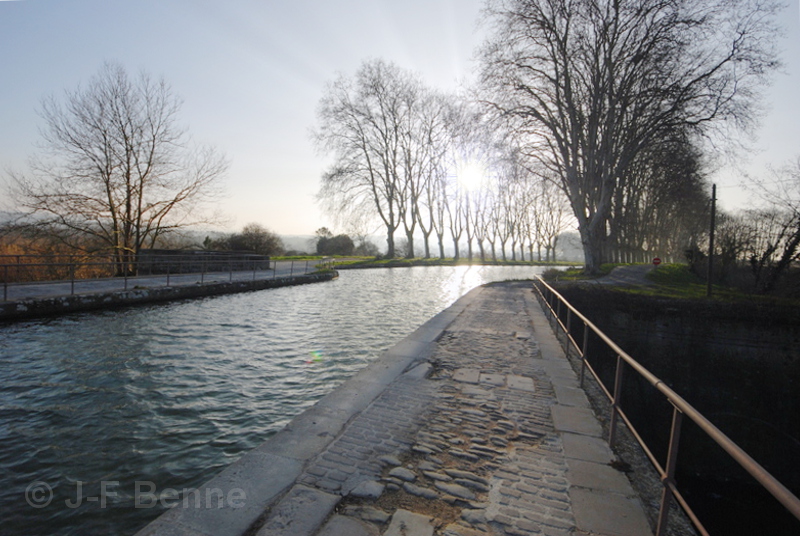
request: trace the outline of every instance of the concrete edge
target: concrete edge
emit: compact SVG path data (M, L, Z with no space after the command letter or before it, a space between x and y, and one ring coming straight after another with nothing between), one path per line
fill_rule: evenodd
M66 295L55 297L12 301L0 303L0 322L13 322L42 317L54 316L71 313L115 308L129 306L244 292L334 280L338 275L338 271L321 273L307 274L277 279L265 279L253 281L240 281L179 286L170 286L103 293Z
M209 490L243 490L247 495L245 506L238 508L232 508L190 504L188 508L182 505L166 512L136 533L136 536L239 536L260 519L293 486L308 462L323 451L337 437L343 432L347 424L383 392L392 382L430 357L437 341L456 318L477 298L483 287L473 289L387 350L379 357L291 421L280 431L258 447L248 452L211 480L199 487L201 497L205 497Z

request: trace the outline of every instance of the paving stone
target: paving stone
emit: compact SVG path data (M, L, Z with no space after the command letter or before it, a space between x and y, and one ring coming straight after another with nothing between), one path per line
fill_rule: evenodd
M562 432L567 432L596 437L602 437L602 429L597 419L590 409L556 405L551 407L551 409L554 425L556 430Z
M401 479L401 480L410 482L413 481L417 478L416 474L412 471L404 467L396 467L389 472L389 476Z
M377 528L371 525L362 522L353 518L339 515L335 515L329 520L318 534L318 536L378 536L379 532Z
M638 500L626 497L610 492L587 490L579 488L571 488L570 494L577 527L581 530L588 532L594 532L611 536L652 536L651 530Z
M402 463L396 456L390 455L383 455L378 458L381 462L385 464L385 465L398 466L402 465Z
M505 375L495 374L482 373L480 376L480 384L488 384L494 386L505 386Z
M429 499L434 499L438 498L439 494L431 489L418 486L408 482L403 485L403 489L410 494L421 497Z
M577 387L571 387L563 385L554 385L557 400L559 404L568 406L583 407L587 408L590 407L589 402L584 391Z
M414 513L403 509L398 509L393 515L389 526L383 536L433 536L434 527L431 524L432 517Z
M455 479L454 483L474 490L480 492L488 492L489 488L488 486L478 482L472 480L466 479Z
M435 482L435 487L453 496L465 499L475 499L475 494L471 490L465 487L458 484L442 482Z
M482 531L477 530L453 523L445 527L442 532L442 536L487 536L487 533Z
M453 377L453 381L475 384L479 383L480 379L480 371L477 369L460 368L455 371Z
M613 492L625 495L634 495L630 482L624 474L608 465L571 459L567 459L568 470L566 476L567 479L572 485L595 490L601 490Z
M452 481L454 478L446 474L441 473L432 471L423 471L423 474L427 477L433 480L442 481Z
M561 436L565 457L599 463L608 463L615 458L607 443L604 439L584 436L564 432Z
M507 383L509 388L528 392L534 392L535 390L534 383L532 378L522 376L514 375L508 375L507 378Z
M378 499L384 491L385 486L377 481L365 481L358 484L354 489L350 491L349 495L360 498Z
M467 522L474 525L474 524L483 523L486 521L485 513L485 509L463 509L461 512L461 518Z

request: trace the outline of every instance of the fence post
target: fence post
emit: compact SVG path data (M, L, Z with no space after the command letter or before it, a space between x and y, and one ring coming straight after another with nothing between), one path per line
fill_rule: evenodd
M613 448L615 441L618 413L620 405L621 391L623 371L622 367L623 363L621 356L618 353L617 358L614 387L614 393L612 402L610 423L609 428L609 446Z
M274 261L273 268L273 281L276 277L278 268L278 261Z
M166 286L169 286L170 284L170 270L171 266L169 262L167 264L167 275Z
M656 532L656 536L665 536L668 522L669 510L673 493L670 486L674 483L674 475L677 462L677 456L681 430L681 426L683 413L677 407L673 406L674 408L667 459L665 470L666 474L662 476L662 482L664 486L660 507Z
M229 257L229 282L232 282L232 279L233 267L232 261Z
M290 269L290 273L289 277L292 277L293 275L293 270L294 260L291 261Z
M306 274L308 273L308 269L309 261L307 258L305 265L305 269L304 274Z
M69 263L70 269L71 291L70 295L74 295L75 272L75 267L73 261L72 263L72 258L70 255L70 265Z
M257 280L256 279L256 260L253 260L253 281Z
M2 301L7 301L8 289L8 265L4 265L4 300Z

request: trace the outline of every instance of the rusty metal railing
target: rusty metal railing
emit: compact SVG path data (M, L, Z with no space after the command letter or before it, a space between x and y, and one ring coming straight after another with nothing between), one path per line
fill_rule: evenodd
M710 535L678 489L675 478L682 425L684 417L690 419L795 517L800 521L800 500L743 450L673 390L624 351L542 279L537 276L533 287L548 316L555 322L556 334L560 337L563 333L565 350L568 358L573 350L581 360L580 382L582 388L586 369L590 372L612 405L609 426L609 444L613 446L618 428L618 420L622 419L659 474L663 487L655 536L662 536L666 533L670 504L674 498L700 533L705 536ZM672 420L665 464L662 465L624 411L621 402L624 365L637 373L664 396L673 408ZM616 356L614 383L610 390L603 382L599 375L587 360L589 332L594 333ZM583 323L582 344L578 344L572 334L573 322Z

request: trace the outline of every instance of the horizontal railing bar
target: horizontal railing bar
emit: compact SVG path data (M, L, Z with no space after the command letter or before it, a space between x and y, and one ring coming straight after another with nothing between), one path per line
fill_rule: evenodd
M664 468L657 459L650 449L646 444L636 428L633 425L630 420L622 409L618 407L617 411L630 432L634 435L635 438L647 455L651 462L655 467L662 478L666 473Z
M669 402L679 409L682 413L696 424L769 492L798 519L800 519L800 500L782 484L691 405L661 380L625 352L620 347L573 306L559 293L539 276L535 276L536 280L535 286L540 296L544 298L540 290L536 285L541 284L562 303L599 337L608 347L618 355L631 367L666 397ZM611 398L597 375L590 366L593 375L606 393Z

